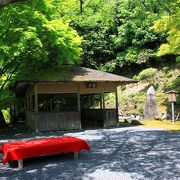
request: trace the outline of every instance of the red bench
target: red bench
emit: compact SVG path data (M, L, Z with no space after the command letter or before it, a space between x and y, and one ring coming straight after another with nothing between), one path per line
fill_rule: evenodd
M75 159L78 159L78 153L82 150L90 150L90 147L88 143L84 140L78 138L67 136L63 136L65 137L51 138L46 138L34 140L28 140L15 142L11 142L3 143L1 148L0 146L0 152L4 154L4 156L2 160L3 164L5 164L9 161L18 161L18 164L19 168L23 168L23 159L40 156L47 155L55 154L65 152L73 152L74 154Z

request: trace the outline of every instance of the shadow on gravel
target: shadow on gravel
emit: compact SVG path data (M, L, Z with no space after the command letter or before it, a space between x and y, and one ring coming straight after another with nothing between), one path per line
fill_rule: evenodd
M78 180L109 179L162 179L171 179L171 180L180 178L180 145L179 141L180 137L180 133L176 133L157 130L151 130L135 127L128 128L124 128L91 130L77 133L71 133L65 134L85 139L91 144L91 152L81 152L78 161L74 161L73 155L64 154L42 157L29 159L25 160L25 166L23 170L12 169L7 166L9 165L4 166L0 163L0 177L7 179L58 179L67 180L71 179Z

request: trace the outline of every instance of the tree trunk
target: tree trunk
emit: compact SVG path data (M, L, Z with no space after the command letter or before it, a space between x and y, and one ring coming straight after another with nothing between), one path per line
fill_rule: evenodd
M80 12L82 15L83 9L83 0L80 0Z
M2 112L2 110L0 110L0 127L6 127L7 126L4 116Z

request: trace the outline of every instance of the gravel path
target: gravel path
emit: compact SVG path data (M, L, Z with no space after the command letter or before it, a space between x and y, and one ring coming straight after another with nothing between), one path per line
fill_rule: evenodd
M86 152L84 151L79 154L79 160L77 161L73 160L73 155L63 154L29 159L25 160L24 165L25 166L23 170L13 169L7 165L3 166L0 162L0 180L30 180L41 180L45 179L52 180L58 179L63 180L127 180L135 179L150 180L162 180L166 179L173 180L180 180L180 133L163 131L159 129L152 129L140 127L131 127L127 128L103 129L94 130L90 130L74 133L67 133L63 134L81 138L87 140L91 146L91 152ZM46 137L61 135L57 133L56 134L46 135ZM0 143L7 141L2 139ZM40 138L37 136L33 138ZM2 158L1 154L0 158Z

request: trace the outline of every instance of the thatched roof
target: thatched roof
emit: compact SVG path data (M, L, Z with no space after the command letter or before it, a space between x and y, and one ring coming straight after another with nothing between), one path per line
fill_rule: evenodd
M18 81L16 82L91 82L89 81L98 82L113 82L128 83L135 82L134 80L121 76L110 73L100 71L88 68L77 66L64 66L60 69L56 70L52 70L31 75L31 76L21 79Z
M20 78L22 79L17 80L13 88L16 93L19 92L20 94L25 92L27 88L37 82L85 82L114 82L118 84L126 84L131 83L137 81L132 80L132 79L117 75L110 73L103 72L88 68L77 66L63 66L59 69L55 69L44 72L34 73L28 77Z

